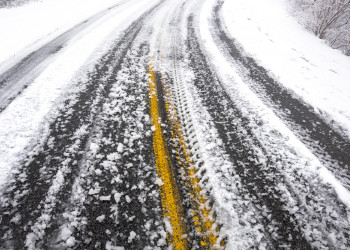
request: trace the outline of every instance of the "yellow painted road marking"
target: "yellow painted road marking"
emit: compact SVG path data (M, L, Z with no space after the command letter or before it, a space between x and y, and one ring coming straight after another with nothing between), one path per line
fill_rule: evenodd
M172 234L168 229L167 237L170 244L172 244L174 249L187 249L186 230L186 225L184 221L184 214L173 171L166 141L162 132L160 111L159 108L156 81L156 76L151 64L149 67L150 78L149 84L150 92L149 99L151 112L153 136L153 147L155 156L157 173L163 184L164 185L160 185L160 190L162 207L164 218L170 222L172 229Z
M157 173L163 184L160 187L161 201L164 218L170 222L172 229L172 233L168 232L167 237L170 244L176 249L185 249L189 248L189 243L186 237L187 231L186 225L184 221L184 213L172 166L166 140L165 140L161 125L161 118L159 105L156 79L156 75L150 63L149 70L150 77L149 82L149 99L152 122L153 138L153 147L155 156ZM192 218L195 228L200 233L202 247L206 249L217 249L224 248L224 242L219 239L219 229L215 222L215 217L208 204L209 203L204 191L201 187L199 178L197 176L197 172L191 159L191 155L188 150L185 141L181 128L181 125L174 105L170 106L168 100L165 103L165 107L172 129L172 135L173 139L177 139L178 143L176 149L177 155L182 157L177 159L179 167L185 171L189 183L187 183L192 196L191 201L193 208L192 213ZM165 83L162 78L162 83L163 93L167 93L168 98L172 99L170 90L165 91Z

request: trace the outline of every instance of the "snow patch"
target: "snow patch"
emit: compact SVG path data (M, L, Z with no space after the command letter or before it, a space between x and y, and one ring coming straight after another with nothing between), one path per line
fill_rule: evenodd
M133 231L131 231L129 236L128 239L128 243L130 243L135 239L136 235L137 234Z
M316 111L319 110L326 114L322 115L331 122L335 121L342 126L350 138L350 86L349 82L350 76L350 58L329 47L325 43L303 28L288 12L290 1L282 0L268 0L264 1L254 0L249 1L243 0L224 1L222 12L226 26L232 37L238 41L247 53L256 59L263 66L271 71L281 84L292 90L306 102L314 106Z

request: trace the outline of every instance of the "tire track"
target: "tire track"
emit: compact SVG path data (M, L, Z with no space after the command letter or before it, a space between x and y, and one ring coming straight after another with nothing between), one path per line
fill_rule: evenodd
M109 246L121 246L131 249L139 249L143 247L150 249L166 244L165 233L162 222L158 188L156 184L156 175L152 153L151 127L148 112L147 72L148 44L142 44L139 49L134 46L124 59L121 70L118 75L101 113L97 136L90 143L90 156L83 170L83 177L78 184L82 188L81 197L72 200L67 212L68 224L61 226L71 231L70 235L62 238L71 239L60 244L66 247L74 241L74 246L94 249ZM84 221L83 225L74 226L75 220ZM78 216L76 213L77 203L79 207Z
M169 103L172 99L166 86L173 83L167 82L168 78L163 75L158 71L163 63L163 53L168 53L168 43L175 42L168 40L169 36L166 34L172 34L174 28L181 19L186 3L173 1L177 5L172 7L173 12L171 16L165 15L162 21L156 18L156 26L161 22L160 28L157 36L154 42L156 45L151 56L150 77L150 100L153 129L153 142L154 152L156 159L156 166L158 177L162 182L160 189L164 220L166 221L168 244L175 248L210 249L214 247L216 249L221 249L221 239L218 239L219 233L219 229L215 222L215 218L206 199L205 191L200 184L200 180L196 177L196 173L195 169L192 165L191 156L186 152L184 140L181 134L178 121L174 116L175 109L170 110Z
M246 56L236 41L227 34L222 23L220 10L223 2L219 2L214 8L213 13L213 36L221 43L221 47L232 59L237 66L241 68L241 73L246 80L245 82L249 85L251 90L272 107L277 116L286 121L285 123L310 150L329 168L331 172L350 189L350 159L349 155L350 149L350 143L349 139L339 133L320 116L315 113L313 107L302 101L296 95L292 93L270 76L267 70L257 64L253 58Z
M176 184L177 185L184 214L183 218L185 222L187 230L186 240L187 246L192 249L220 249L224 247L224 242L219 236L219 229L215 221L215 216L211 210L206 191L200 183L200 178L197 177L197 172L194 166L184 138L182 132L183 128L177 115L177 108L174 104L173 94L169 86L173 85L172 79L168 77L168 72L161 72L156 71L155 76L159 107L159 113L162 123L162 128L168 149L172 168ZM174 14L163 33L170 34L170 36L162 36L159 46L160 55L159 61L159 65L163 64L163 52L168 53L170 44L171 54L174 54L173 47L179 41L174 39L175 33L179 32L179 24L184 17L184 11L186 7L186 3L179 3L177 8ZM169 59L167 55L165 60Z
M188 21L188 38L187 43L189 54L190 63L195 75L194 84L203 103L211 116L225 148L235 166L236 171L242 183L243 198L247 195L260 213L260 221L270 236L273 246L277 248L285 247L295 249L310 249L315 245L328 247L334 244L328 237L328 233L310 233L309 227L328 231L327 226L323 227L323 220L319 218L315 221L314 214L304 216L303 211L306 206L295 198L294 202L301 214L293 212L289 197L294 197L299 194L289 185L285 175L281 170L280 165L286 162L290 165L283 156L278 154L274 155L267 151L261 143L255 136L250 124L250 120L245 117L226 93L225 89L211 71L197 41L193 24L193 19L191 16ZM342 225L338 230L342 232L342 241L346 240L346 229L349 225L338 220ZM338 228L335 221L329 220L333 227ZM339 213L346 218L346 210ZM318 189L309 185L313 189ZM327 201L324 205L328 206Z
M216 222L225 230L220 230L220 235L227 241L235 243L225 247L234 247L240 249L269 245L270 237L264 232L257 209L252 205L241 185L241 181L233 169L233 165L229 162L229 158L219 145L223 145L218 139L218 135L213 135L212 130L215 125L210 121L208 125L208 117L203 112L203 107L199 101L198 96L191 96L193 93L188 85L182 80L182 70L184 70L175 59L173 78L176 83L172 87L172 92L176 94L175 102L177 107L184 137L189 150L192 156L191 158L194 162L194 167L197 171L197 175L204 190L208 191L207 196L211 198L209 205L214 213L213 217L220 219ZM234 231L234 235L226 235L231 227ZM225 237L233 237L228 239ZM189 196L192 194L188 192ZM193 199L197 198L188 197Z
M0 74L0 113L26 88L43 70L45 64L53 60L59 52L65 48L68 42L90 26L107 16L118 8L123 6L126 2L124 1L98 13L81 22L35 51L31 53L13 66Z
M209 125L205 113L207 113L192 88L192 71L188 64L188 58L186 44L181 31L187 27L187 16L181 15L181 19L172 22L169 41L170 47L171 52L167 55L171 69L166 68L164 75L170 73L163 88L170 112L169 119L173 125L179 123L181 128L179 132L185 140L181 143L179 139L171 140L170 144L176 151L174 162L178 162L177 174L183 191L182 195L185 207L190 212L186 213L196 218L198 211L196 204L200 204L199 197L193 194L189 180L193 175L188 176L189 169L194 168L196 172L195 177L199 179L198 185L205 191L205 195L209 201L205 205L210 207L214 221L219 217L217 232L222 243L226 242L228 237L232 237L229 242L235 242L235 248L243 249L265 245L270 240L268 235L263 231L256 210L242 194L238 194L242 189L239 185L238 177L232 178L232 169L225 169L233 166L227 161L227 157L220 147L221 142L217 141L217 135L212 135L211 131L214 124ZM196 241L202 237L203 231L194 229ZM236 240L232 236L226 235L226 229L232 227ZM191 167L184 159L190 156ZM181 151L182 146L186 148L187 156ZM200 9L200 6L194 5L193 9ZM221 205L223 195L226 203ZM172 130L172 135L177 133ZM189 221L194 220L190 216Z
M169 85L173 84L170 78L161 77L160 74L157 74L157 90L159 98L159 103L162 119L162 126L166 139L170 154L171 164L179 191L186 224L188 230L186 239L188 247L192 249L224 249L225 243L220 235L220 231L216 221L216 216L212 209L212 203L209 199L208 191L201 183L201 179L194 164L193 159L188 147L191 146L185 139L182 131L187 129L181 125L187 125L191 122L187 120L180 124L180 120L177 112ZM179 111L182 112L181 108Z
M93 126L105 99L109 94L117 72L120 70L120 65L132 43L142 27L144 20L152 11L155 7L145 13L126 30L122 37L109 52L100 61L93 72L89 74L88 81L79 83L78 91L70 96L65 103L65 107L54 122L50 126L50 134L45 144L24 162L21 168L14 174L12 183L4 190L4 195L1 199L1 225L0 234L1 238L0 245L23 250L25 244L29 247L35 248L38 240L38 247L48 244L47 240L44 235L56 229L55 225L51 225L52 216L59 214L70 195L72 184L79 170L79 162L82 158Z

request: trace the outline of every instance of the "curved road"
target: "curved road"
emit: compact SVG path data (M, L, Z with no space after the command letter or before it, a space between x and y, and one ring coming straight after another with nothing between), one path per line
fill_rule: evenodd
M64 105L59 106L42 140L34 140L30 147L36 149L19 159L20 164L11 173L2 189L0 208L0 249L129 249L243 249L257 248L278 249L345 249L350 247L350 209L348 204L339 198L333 187L323 181L315 170L305 168L309 162L291 148L283 132L271 129L259 119L261 115L254 105L234 91L236 83L225 78L219 66L212 64L206 43L201 36L201 29L209 30L212 38L229 64L237 70L246 84L312 153L342 184L344 188L349 188L349 156L350 142L331 127L305 103L296 98L252 58L246 56L238 44L228 33L221 18L221 0L211 6L200 0L164 0L153 3L114 40L112 45L73 86L73 90L62 96ZM21 98L21 94L62 52L67 43L81 32L100 20L121 13L124 7L133 4L125 1L84 21L25 58L0 76L1 111L5 112L11 101ZM208 11L207 24L201 20Z

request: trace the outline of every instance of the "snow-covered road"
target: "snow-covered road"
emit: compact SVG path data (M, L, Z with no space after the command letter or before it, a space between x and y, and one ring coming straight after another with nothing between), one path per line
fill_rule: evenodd
M0 61L0 175L0 249L163 249L169 247L176 249L315 249L345 249L350 247L350 143L348 131L350 120L342 107L325 108L315 96L310 103L298 87L291 88L278 70L261 54L251 55L255 43L244 44L244 34L235 34L235 18L227 14L241 4L243 18L255 21L254 8L240 0L231 1L207 0L148 0L108 1L103 8L87 17L83 15L68 25L56 25L60 31L48 41L39 43L23 43L18 56ZM328 49L333 61L350 64L349 60L324 46L323 53ZM270 0L263 6L283 13L285 6ZM312 53L303 52L306 61L316 60ZM256 33L270 26L268 22L261 22ZM306 39L301 27L294 35L301 39ZM350 96L339 94L345 104L349 104ZM339 81L346 77L342 76L333 78Z

